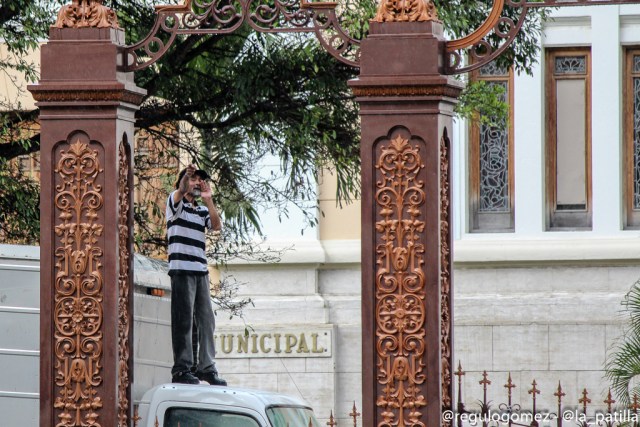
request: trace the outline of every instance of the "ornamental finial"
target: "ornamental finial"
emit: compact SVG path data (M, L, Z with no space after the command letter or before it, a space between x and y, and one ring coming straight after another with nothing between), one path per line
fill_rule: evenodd
M381 0L375 17L372 21L377 22L420 22L437 20L437 11L433 0Z
M55 28L84 28L88 27L103 28L119 28L117 17L115 12L102 4L104 0L72 0L72 3L62 7L58 13L57 21L54 25Z

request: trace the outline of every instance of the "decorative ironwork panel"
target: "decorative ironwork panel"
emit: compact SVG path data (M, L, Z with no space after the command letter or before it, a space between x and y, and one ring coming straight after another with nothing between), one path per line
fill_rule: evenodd
M640 78L633 78L633 97L634 101L633 108L633 151L634 155L633 160L633 209L640 209Z
M103 5L104 0L72 0L71 4L62 6L58 13L57 21L53 26L57 28L84 28L88 27L105 28L119 28L117 17L114 11Z
M586 56L556 56L554 64L554 70L555 74L586 74Z
M468 35L455 40L446 41L445 74L460 74L477 69L492 61L505 51L514 40L524 24L528 10L532 8L549 7L560 7L594 5L637 4L639 0L498 0L493 0L490 12L484 22L474 31ZM472 59L465 65L465 58Z
M528 0L525 4L527 8L554 7L586 6L600 5L633 4L637 4L638 0L541 0Z
M130 296L130 270L131 244L129 219L130 215L130 184L129 179L130 149L126 141L121 141L119 148L119 156L118 197L119 201L118 224L119 254L118 292L118 352L119 356L118 395L118 427L127 427L130 410L130 387L129 368L131 351L129 337L131 326L131 314L129 309L131 305Z
M508 0L493 0L491 11L484 22L472 33L459 39L446 42L445 69L445 74L456 74L465 73L482 67L491 62L507 49L510 44L514 41L518 33L524 24L528 8L526 1ZM465 59L470 60L465 65Z
M481 77L485 77L508 76L509 72L508 68L501 66L497 65L496 61L492 61L485 65L480 68L479 73Z
M93 149L86 134L77 133L73 136L74 142L61 144L56 149L54 213L57 218L55 228L55 238L54 331L54 372L56 397L54 404L59 422L55 427L101 427L99 418L103 400L98 392L98 387L102 382L103 354L102 350L103 336L103 252L101 247L103 232L103 170L100 164L102 149Z
M449 154L450 143L445 127L440 143L440 260L441 264L440 279L440 303L441 337L440 348L441 354L442 408L443 412L452 409L452 362L453 358L452 347L451 279L450 216ZM443 427L451 426L451 421L443 418Z
M420 22L437 20L437 13L435 5L432 0L410 0L406 1L390 0L382 0L379 4L376 15L373 20L376 22Z
M359 49L360 41L353 38L341 28L335 9L337 3L327 2L308 2L304 0L277 0L273 3L262 0L232 0L222 3L215 0L193 2L186 0L184 4L178 5L157 6L156 22L150 32L144 39L125 49L124 56L124 65L127 71L133 71L147 67L160 59L175 41L177 35L202 34L229 34L234 32L245 23L258 32L305 32L314 33L324 48L337 59L349 65L357 66L359 59Z
M507 123L503 121L499 126L480 125L479 170L479 191L480 195L479 212L509 212L509 153L508 128ZM500 98L504 103L507 99L508 82L488 82L489 85L498 85L503 87L504 91Z
M426 405L426 368L424 359L426 342L425 275L424 269L425 247L421 240L421 235L425 229L425 184L420 174L424 166L420 152L425 143L414 140L410 141L399 135L393 139L380 141L375 167L375 204L377 213L375 246L376 252L376 271L375 275L377 380L382 387L378 393L376 404L381 410L382 419L377 426L424 426L421 408Z
M636 55L634 55L633 58L633 72L638 73L640 73L640 56Z

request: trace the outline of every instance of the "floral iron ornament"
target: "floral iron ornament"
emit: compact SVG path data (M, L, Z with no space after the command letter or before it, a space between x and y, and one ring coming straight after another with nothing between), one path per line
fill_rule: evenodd
M131 213L130 196L130 146L123 140L119 147L119 167L118 186L119 204L118 227L119 253L118 298L118 335L119 367L118 386L118 422L121 427L127 426L127 421L131 404L129 393L130 383L129 372L130 356L132 352L130 346L130 333L132 329L130 308L131 304L131 282L130 265L131 251L130 226L129 221Z
M102 382L103 356L102 352L103 338L103 252L97 244L103 234L103 226L99 222L104 199L102 185L98 183L103 172L99 162L100 153L79 140L60 151L60 159L55 170L59 177L56 182L56 194L54 202L58 217L63 221L54 228L57 239L55 253L56 260L55 267L55 384L58 395L53 405L58 411L59 422L55 427L101 427L99 420L103 401L97 390Z
M72 0L72 4L63 6L59 11L56 23L54 25L55 28L82 28L86 27L107 28L119 28L116 14L114 11L103 5L103 0Z
M452 348L452 310L451 253L450 245L451 241L450 200L450 179L449 175L450 167L449 157L450 153L450 140L448 136L447 128L445 128L440 141L440 180L441 184L440 193L440 258L441 262L440 291L440 333L441 369L442 411L452 409L452 401L451 390L453 353ZM443 427L451 426L450 422L443 421Z
M397 22L420 22L437 20L437 14L435 6L432 0L382 0L378 7L377 13L373 21L378 22L394 21Z
M421 172L425 166L421 160L420 143L408 140L399 135L382 146L376 165L376 188L375 199L380 219L376 223L377 240L376 249L376 322L378 383L384 386L375 403L381 410L382 421L377 427L406 426L424 426L421 408L426 406L426 367L424 361L426 339L425 277L424 264L425 248L420 238L425 228L424 205L426 198Z
M338 3L332 2L319 2L303 0L275 0L271 2L263 0L230 0L224 3L217 0L186 0L183 5L156 5L156 20L154 26L145 38L125 49L123 62L126 71L134 71L148 67L160 59L168 51L178 35L207 34L231 34L245 24L257 32L270 33L314 33L322 46L333 56L345 64L357 67L359 60L359 40L354 39L341 27L335 10Z

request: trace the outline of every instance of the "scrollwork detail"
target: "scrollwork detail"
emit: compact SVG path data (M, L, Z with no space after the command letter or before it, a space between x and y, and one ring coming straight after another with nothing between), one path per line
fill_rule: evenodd
M258 32L277 33L298 32L315 33L320 42L331 55L348 65L357 66L359 58L359 41L352 38L341 28L335 13L336 3L318 3L301 0L276 0L272 3L265 3L255 0L231 0L222 6L215 0L188 0L184 5L158 6L155 24L148 35L136 44L126 47L123 54L126 71L133 71L145 68L158 61L169 49L178 35L203 34L230 34L245 23Z
M102 264L103 250L97 245L103 234L103 225L99 222L104 200L101 186L97 181L103 170L100 166L99 153L78 138L75 143L67 144L68 150L62 149L55 170L57 175L54 201L55 211L58 218L54 231L57 238L55 251L54 318L55 383L58 395L53 406L59 410L57 427L101 427L99 420L99 411L102 406L102 401L97 388L102 382L102 372L103 281Z
M491 62L507 49L517 36L525 21L529 5L525 0L493 0L492 11L482 25L468 36L446 42L445 69L445 74L462 74L478 69ZM506 15L507 11L516 16L516 20ZM469 60L468 64L463 63L465 58ZM489 42L491 34L495 37Z
M424 426L420 409L427 404L424 395L426 377L424 357L425 353L426 322L425 301L426 295L424 266L425 248L421 238L425 228L424 214L425 192L420 173L424 166L421 156L419 144L398 135L387 143L383 142L376 160L375 200L378 216L375 226L376 232L376 322L378 383L382 386L375 403L381 410L382 419L377 427L413 425Z
M437 20L437 11L433 0L382 0L379 5L373 21L378 22L420 22Z
M118 292L118 352L119 356L118 365L118 427L128 427L130 403L129 387L130 383L129 372L130 346L129 337L131 325L129 308L130 304L130 266L131 246L129 218L130 214L130 190L129 173L130 153L124 140L119 144L118 193L119 208L118 223L119 255Z
M103 5L103 0L72 0L71 4L62 6L58 13L57 19L54 28L83 28L87 27L106 28L119 28L116 12Z
M441 366L442 410L444 411L452 409L451 385L452 381L452 349L451 330L452 326L451 305L451 271L450 226L450 195L449 172L449 157L450 141L445 127L440 143L440 261L441 265L440 272L440 305L441 337L440 348ZM450 421L443 420L447 425L451 425Z

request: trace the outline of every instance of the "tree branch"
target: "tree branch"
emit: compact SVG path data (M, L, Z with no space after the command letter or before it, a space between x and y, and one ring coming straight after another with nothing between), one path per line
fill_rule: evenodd
M25 155L40 151L40 134L39 134L33 136L29 139L30 143L28 144L23 144L19 142L13 142L15 141L0 144L0 158L10 160L22 155Z

